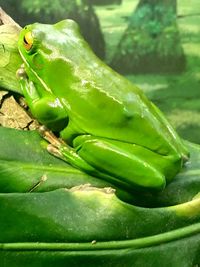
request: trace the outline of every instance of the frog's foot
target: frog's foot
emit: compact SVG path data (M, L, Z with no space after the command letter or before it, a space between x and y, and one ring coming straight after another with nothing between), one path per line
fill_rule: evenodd
M50 143L47 147L47 151L51 154L65 161L73 166L78 168L86 172L92 173L92 174L96 175L96 169L83 160L77 153L75 149L71 147L66 143L62 140L54 135L52 131L48 130L45 126L39 126L38 130L40 134L44 139Z
M53 155L64 160L62 153L60 151L61 146L65 145L65 143L60 139L55 136L52 131L49 130L46 126L42 125L41 127L41 124L38 128L38 131L43 138L50 143L49 144L47 147L48 152Z
M38 130L41 136L46 140L52 145L57 148L60 148L61 144L65 144L64 141L63 141L54 135L55 134L46 127L47 126L42 125L40 126L39 126Z

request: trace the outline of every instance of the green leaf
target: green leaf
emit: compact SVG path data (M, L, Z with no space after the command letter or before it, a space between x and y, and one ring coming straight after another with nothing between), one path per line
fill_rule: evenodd
M199 255L200 237L200 233L175 240L158 245L135 249L130 247L128 248L121 248L117 247L109 249L105 245L104 249L92 245L85 247L85 251L80 244L40 244L42 243L26 244L18 243L12 244L4 244L1 246L2 250L0 252L0 265L6 267L39 267L37 266L46 267L66 267L70 266L77 267L136 267L159 267L157 266L167 267L171 266L176 267L198 267L200 263Z
M180 236L182 236L182 228L200 222L200 197L188 202L174 206L161 208L144 208L131 205L119 200L110 188L100 189L86 185L68 189L60 189L48 192L38 193L0 193L0 213L2 217L0 221L0 243L35 242L39 242L46 243L50 242L67 243L78 242L82 243L95 241L99 242L112 241L131 240L160 234L181 228L180 229ZM178 238L179 234L175 232L171 232L171 239ZM141 240L140 246L146 246L146 243ZM157 240L151 239L150 243L154 244ZM130 241L127 245L131 246ZM165 242L165 236L162 241Z
M0 178L0 192L43 192L53 190L60 188L69 188L88 183L95 187L106 187L110 186L117 189L118 196L119 196L129 202L134 203L140 206L147 206L151 207L175 205L189 201L200 191L200 170L199 166L200 154L200 146L187 142L186 143L191 154L190 161L168 186L161 192L157 193L129 192L124 192L112 184L97 178L88 175L49 154L46 150L47 143L42 139L36 131L24 131L0 127Z
M69 266L103 266L172 266L178 267L187 266L192 263L196 263L200 261L198 250L200 245L200 225L199 221L200 213L200 199L198 198L188 203L171 207L150 209L137 207L120 201L110 190L87 187L80 187L70 190L61 189L43 193L20 193L0 194L0 229L1 233L0 240L0 263L4 262L3 266L27 266L26 263L33 258L28 266L54 266L58 267Z
M77 169L69 165L65 162L49 154L46 149L47 144L39 135L36 131L25 131L1 127L0 128L0 137L1 135L0 144L0 192L41 192L48 191L60 188L70 188L82 184L90 184L96 187L110 187L108 186L116 187L107 182L88 175ZM119 189L117 189L119 196L127 200L132 198L129 194Z
M14 92L21 93L19 83L16 77L16 72L22 63L22 60L18 52L17 44L20 28L14 25L4 25L0 26L0 87Z
M35 191L39 192L44 191L48 191L59 188L70 188L77 185L94 182L94 186L103 186L107 185L96 179L87 175L49 154L46 149L46 143L39 135L36 131L23 131L0 127L0 134L1 138L0 145L0 192L31 192Z
M198 145L187 143L191 153L191 161L185 168L165 190L157 196L150 196L142 194L134 195L134 201L143 203L145 198L147 204L148 200L156 206L151 208L128 204L119 199L111 188L101 188L111 185L103 181L85 174L47 153L46 149L47 143L40 137L36 131L29 132L0 127L0 225L0 266L9 267L41 266L46 267L62 267L66 266L81 267L86 266L90 267L103 266L110 267L123 266L127 267L156 266L190 267L200 263L199 249L200 245L200 195L198 194L200 185L199 165L200 149ZM171 206L168 202L184 202L184 203ZM94 186L83 185L89 182ZM179 196L177 201L174 190ZM171 189L174 182L175 190ZM161 200L163 194L165 201ZM185 198L191 201L185 202Z

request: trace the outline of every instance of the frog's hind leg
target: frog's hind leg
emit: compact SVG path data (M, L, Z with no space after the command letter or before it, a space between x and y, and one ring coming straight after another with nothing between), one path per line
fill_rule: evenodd
M99 172L99 171L89 164L77 154L76 150L65 143L62 139L58 138L49 130L44 126L39 127L39 131L43 138L47 140L50 144L47 147L48 152L70 164L75 167L91 175L91 176L100 178L109 183L111 187L117 189L116 194L116 195L124 201L130 202L131 204L134 199L129 184L119 180L114 177L108 175L104 173Z
M49 147L49 152L59 157L74 166L94 176L101 178L117 185L128 187L134 189L144 189L146 188L156 190L162 190L165 186L166 182L173 178L179 170L181 166L181 160L172 156L166 156L160 155L143 147L133 144L123 143L123 142L95 137L88 135L81 135L75 138L73 142L73 147L70 146L56 138L43 133L43 135L51 144Z
M93 172L96 170L86 162L79 156L74 148L65 143L62 139L58 138L48 129L44 126L42 126L38 129L41 136L50 143L47 148L48 152L59 158L84 171L89 172Z
M78 137L74 141L74 146L78 155L97 170L101 173L114 177L124 183L129 184L130 188L150 188L159 190L164 188L166 183L165 176L161 169L157 168L153 163L157 161L162 165L167 165L167 162L162 162L159 155L151 151L139 146L133 144L123 143L123 142L100 138L87 135L83 135Z

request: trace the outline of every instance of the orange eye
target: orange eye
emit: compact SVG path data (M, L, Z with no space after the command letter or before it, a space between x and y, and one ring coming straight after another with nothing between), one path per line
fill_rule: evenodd
M23 43L26 50L30 50L32 48L33 42L33 37L31 32L27 32L24 36L24 41L23 39L24 43Z

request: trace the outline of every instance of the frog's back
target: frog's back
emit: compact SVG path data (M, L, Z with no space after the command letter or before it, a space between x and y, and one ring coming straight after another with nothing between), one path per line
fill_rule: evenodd
M140 144L152 150L166 155L174 152L177 148L174 138L175 134L169 130L169 125L164 123L160 119L151 102L146 98L142 92L129 81L115 72L103 63L102 63L91 68L88 68L84 71L76 69L74 81L65 90L66 95L65 104L70 120L78 126L81 130L80 134L86 133L96 136L118 140L124 142Z

